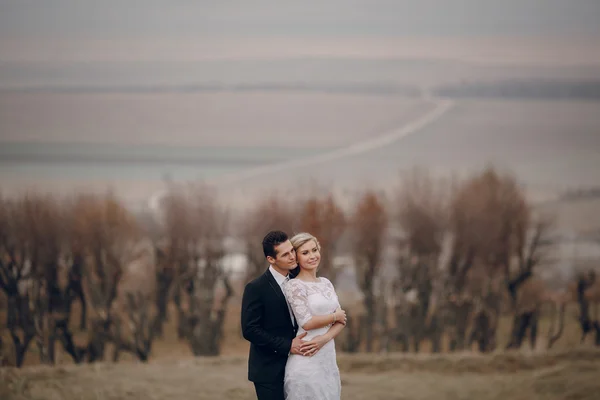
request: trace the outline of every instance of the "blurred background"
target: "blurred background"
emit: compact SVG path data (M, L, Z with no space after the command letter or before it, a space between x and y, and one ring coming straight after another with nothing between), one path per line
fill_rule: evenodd
M324 248L320 274L332 279L351 321L336 341L344 385L343 398L381 398L391 390L418 398L480 396L484 387L503 397L586 398L597 390L589 369L596 368L600 343L600 283L595 278L600 259L600 3L592 0L438 0L274 1L55 1L1 0L0 13L0 359L5 366L27 366L21 369L1 368L9 398L165 396L187 398L191 390L209 398L253 398L244 367L249 344L240 336L239 309L244 284L267 268L259 243L270 229L315 233ZM578 384L547 388L558 359L562 376ZM103 375L71 364L105 365ZM190 388L221 380L213 392ZM63 369L29 370L39 363ZM507 368L520 383L508 386ZM39 373L37 383L21 383ZM460 370L467 378L447 374ZM413 352L430 358L410 358Z

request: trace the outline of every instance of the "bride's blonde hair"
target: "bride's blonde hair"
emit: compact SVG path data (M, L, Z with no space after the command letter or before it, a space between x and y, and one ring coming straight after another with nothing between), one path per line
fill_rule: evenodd
M316 237L310 234L310 233L303 232L295 235L290 239L290 241L295 251L296 250L297 250L305 244L312 240L314 241L317 246L318 249L321 250L321 247L319 242Z

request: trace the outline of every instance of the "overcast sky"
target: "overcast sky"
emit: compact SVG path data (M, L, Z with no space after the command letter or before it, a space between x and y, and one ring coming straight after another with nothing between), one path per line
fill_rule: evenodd
M295 57L454 58L464 60L516 62L600 64L600 0L210 0L0 0L0 80L13 80L2 67L10 64L61 65L80 62L183 62L210 59L266 59Z
M66 38L173 37L202 35L299 36L382 35L386 36L409 35L437 36L442 35L600 35L600 1L596 0L328 0L210 0L94 0L0 0L0 34L2 38Z

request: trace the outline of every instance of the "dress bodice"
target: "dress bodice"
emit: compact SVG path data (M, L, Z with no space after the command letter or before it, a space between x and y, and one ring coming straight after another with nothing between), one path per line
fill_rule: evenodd
M298 334L305 332L302 326L306 324L313 316L317 316L331 314L340 306L339 301L332 284L328 279L322 277L316 282L306 282L299 279L294 279L290 280L284 284L284 292L287 300L293 311L299 327ZM304 340L309 340L314 337L326 333L332 325L330 324L324 327L310 330Z

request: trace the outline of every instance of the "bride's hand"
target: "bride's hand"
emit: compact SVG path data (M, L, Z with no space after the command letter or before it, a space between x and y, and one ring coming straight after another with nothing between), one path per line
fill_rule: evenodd
M343 324L346 325L347 319L346 313L343 309L339 308L334 312L335 317L335 321Z
M300 348L301 355L308 356L312 356L318 352L330 339L325 335L315 336L312 340L304 343Z

